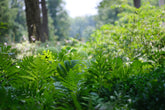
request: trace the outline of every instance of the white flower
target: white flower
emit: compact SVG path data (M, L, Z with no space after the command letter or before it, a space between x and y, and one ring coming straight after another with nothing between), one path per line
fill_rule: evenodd
M15 67L20 68L20 66L17 66Z
M32 41L35 41L35 37L31 36Z
M5 42L4 45L7 46L7 42Z

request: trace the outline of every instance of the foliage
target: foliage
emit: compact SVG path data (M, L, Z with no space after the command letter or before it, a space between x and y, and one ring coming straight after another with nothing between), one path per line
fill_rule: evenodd
M55 0L57 1L53 0L49 0L47 1L48 5L48 8L50 16L51 17L53 21L53 25L55 30L54 34L59 37L58 38L57 40L61 40L67 37L68 37L69 27L70 26L68 14L64 8L62 6L64 5L64 1L62 0Z
M41 47L36 49L35 54L18 59L13 59L11 52L16 54L18 50L13 50L8 46L1 45L0 54L0 94L2 98L0 100L0 109L20 109L51 110L87 110L85 109L94 110L118 110L122 109L131 110L135 109L140 110L161 110L165 108L165 73L164 75L165 70L164 27L163 23L164 21L164 9L156 8L150 5L137 9L124 4L123 7L128 9L130 13L120 13L120 19L113 25L104 25L93 33L89 42L83 43L75 39L66 40L65 45L59 48L57 48L46 46L45 51ZM24 51L24 48L20 49Z
M82 39L84 40L88 40L88 37L92 34L95 29L96 24L95 17L96 16L83 16L85 17L80 17L72 18L71 21L70 31L69 36L80 40Z
M115 24L113 23L119 19L118 14L124 11L128 11L127 10L123 10L125 9L121 8L121 5L129 4L130 2L129 0L129 2L126 0L117 0L114 2L115 1L103 0L99 3L98 10L98 15L97 17L98 25L101 26L104 24Z
M25 17L23 9L22 11L21 9L23 6L22 1L10 0L1 0L0 3L0 22L6 23L5 24L6 29L2 29L1 32L0 31L2 38L1 36L0 42L7 42L9 43L17 41L17 42L20 41L20 37L26 32L24 31L26 26L25 25ZM20 9L18 9L19 7Z
M20 0L12 0L8 2L11 3L11 10L17 11L12 13L16 13L15 14L14 16L16 17L12 20L14 20L14 24L13 22L11 29L12 29L12 34L9 36L12 36L13 42L19 42L23 40L22 37L23 36L25 36L27 34L26 29L26 24L25 11L23 10L24 6L24 2Z
M114 24L115 22L116 21L120 19L120 16L117 16L121 13L125 12L129 12L129 8L123 8L123 5L133 6L133 0L115 0L117 1L109 0L103 0L99 3L98 8L98 16L96 17L97 19L97 25L100 26L104 25L105 24ZM157 6L159 6L158 1L159 0L141 0L141 5L144 6L147 4L151 4L153 6L159 7Z
M104 46L108 48L109 49L108 51L112 52L113 50L113 56L118 56L122 57L131 62L135 59L139 59L145 62L159 61L157 60L160 60L155 57L154 59L155 54L160 54L160 57L164 52L164 46L159 43L164 44L164 35L163 37L164 31L164 26L162 25L163 21L164 12L151 6L146 7L148 8L144 7L140 9L131 8L132 12L130 14L126 13L124 13L120 16L125 16L120 19L120 20L116 22L116 25L104 25L100 30L96 31L97 32L93 34L94 37L97 36L92 44L98 45L99 44Z
M164 26L162 25L164 13L164 11L151 6L146 6L139 9L129 8L131 13L125 13L121 14L121 19L115 23L117 25L105 25L95 32L91 40L88 44L88 49L90 50L90 55L93 56L90 67L88 70L89 73L87 75L89 76L87 85L92 85L88 87L98 92L99 96L104 99L99 103L103 105L99 108L108 108L112 107L112 109L131 109L135 107L135 109L160 109L164 107L164 104L161 103L162 99L164 102L164 98L162 95L156 96L152 102L151 100L153 95L153 91L156 91L151 87L157 86L157 91L159 91L159 94L163 94L164 88L163 89L164 80L159 88L157 84L156 85L157 79L154 85L152 80L164 77L164 65L165 61L164 56ZM130 86L131 81L137 82ZM158 74L160 70L162 75ZM154 70L158 67L158 71ZM140 77L142 80L136 79ZM146 101L142 101L145 97ZM157 104L160 106L152 106ZM99 83L101 79L102 83ZM91 50L96 50L92 52ZM137 87L139 89L134 89ZM125 92L125 87L127 89ZM146 104L151 103L148 105Z
M9 10L10 10L8 6L8 0L2 0L0 3L0 11L1 9L0 17L0 21L7 24L6 25L5 27L9 27L9 26L11 22L10 23L11 19L11 16ZM6 33L7 34L9 32L9 28L7 28L4 30L5 29L1 30L1 36L2 36L4 37L0 39L0 42L3 42L5 38L4 39ZM2 16L2 14L4 14L5 12L5 15ZM1 22L1 27L3 25Z
M12 86L9 84L13 84L9 82L14 82L14 81L16 77L13 77L17 75L18 70L17 70L15 65L11 64L13 63L11 59L10 53L9 52L11 51L9 51L11 47L9 46L5 47L5 46L0 45L0 63L1 61L0 68L0 84L2 87L5 86Z

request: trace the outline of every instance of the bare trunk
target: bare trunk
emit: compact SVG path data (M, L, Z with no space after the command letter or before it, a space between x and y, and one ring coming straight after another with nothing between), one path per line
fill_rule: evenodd
M25 1L26 11L25 9L26 13L26 18L28 30L28 34L29 40L30 42L34 42L35 40L40 41L38 40L42 40L41 37L41 23L40 16L39 1L37 0L23 0Z
M49 36L48 23L48 16L46 4L45 0L41 0L42 12L43 17L42 22L42 28L43 36L45 39L43 40L49 40Z
M141 0L134 0L134 5L136 8L140 8L141 4Z

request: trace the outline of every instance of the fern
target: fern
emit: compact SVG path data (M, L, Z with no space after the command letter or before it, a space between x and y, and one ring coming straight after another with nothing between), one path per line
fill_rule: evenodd
M73 92L73 91L77 91L78 88L77 87L79 83L79 82L81 79L81 75L80 71L81 73L80 65L78 65L80 61L76 60L73 60L69 61L67 60L62 63L64 64L58 64L57 69L57 73L58 71L59 75L57 75L53 78L57 81L60 81L63 85L64 86Z
M65 77L68 73L70 70L71 69L80 61L76 60L67 61L69 60L67 60L63 62L65 63L64 64L60 64L60 62L57 67L57 71L60 75L61 77Z
M18 73L16 66L12 61L12 60L8 53L9 53L9 51L11 47L9 46L5 47L7 46L4 46L0 45L0 63L1 61L0 66L0 85L4 86L8 86L13 84L13 82L15 82L17 77L17 73Z
M76 60L73 60L69 61L67 60L62 63L58 64L57 69L58 74L53 77L55 79L56 83L55 82L56 88L57 88L61 90L57 93L59 97L60 94L60 99L62 99L62 97L66 97L64 99L68 98L70 101L69 102L65 102L65 104L60 103L60 105L65 106L66 103L71 103L73 104L75 108L80 110L81 108L81 106L79 102L78 97L79 94L82 89L84 81L83 83L83 76L82 72L83 66L82 67L80 61ZM59 109L64 109L63 107ZM71 98L73 100L70 100ZM71 107L66 107L69 108ZM58 98L57 100L59 100ZM69 95L66 95L67 94Z
M45 86L51 79L50 77L53 75L54 71L54 69L56 68L52 67L51 63L48 62L44 60L39 57L34 58L36 57L30 56L32 57L27 57L22 60L22 62L20 62L20 74L21 72L20 78L24 79L26 81L22 83L24 84L28 84L29 88L29 89L33 90L34 93L37 93L43 90L44 88L45 90Z
M103 46L104 45L100 45L100 47L94 50L93 55L93 57L90 62L88 66L88 68L85 75L86 75L86 84L87 84L89 89L91 90L89 91L94 91L100 93L102 88L104 87L108 87L109 89L108 82L109 78L110 80L110 73L112 69L111 60L111 55L109 55Z

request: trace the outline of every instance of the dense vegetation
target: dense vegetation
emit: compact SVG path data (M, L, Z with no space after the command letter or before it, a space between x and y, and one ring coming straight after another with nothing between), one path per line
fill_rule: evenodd
M138 9L126 5L122 5L121 8L129 10L125 13L120 13L119 18L114 24L104 25L93 33L90 40L85 43L83 43L75 39L71 39L65 43L65 46L55 48L50 46L44 49L39 46L37 49L32 47L39 44L27 44L31 46L24 45L27 48L21 49L5 45L0 44L0 110L49 110L53 109L62 110L134 110L163 110L165 107L165 53L165 35L164 16L165 18L164 8L160 9L150 5L144 6ZM32 52L29 55L18 59L19 54L23 54L28 51ZM6 28L4 23L0 23L0 28Z

